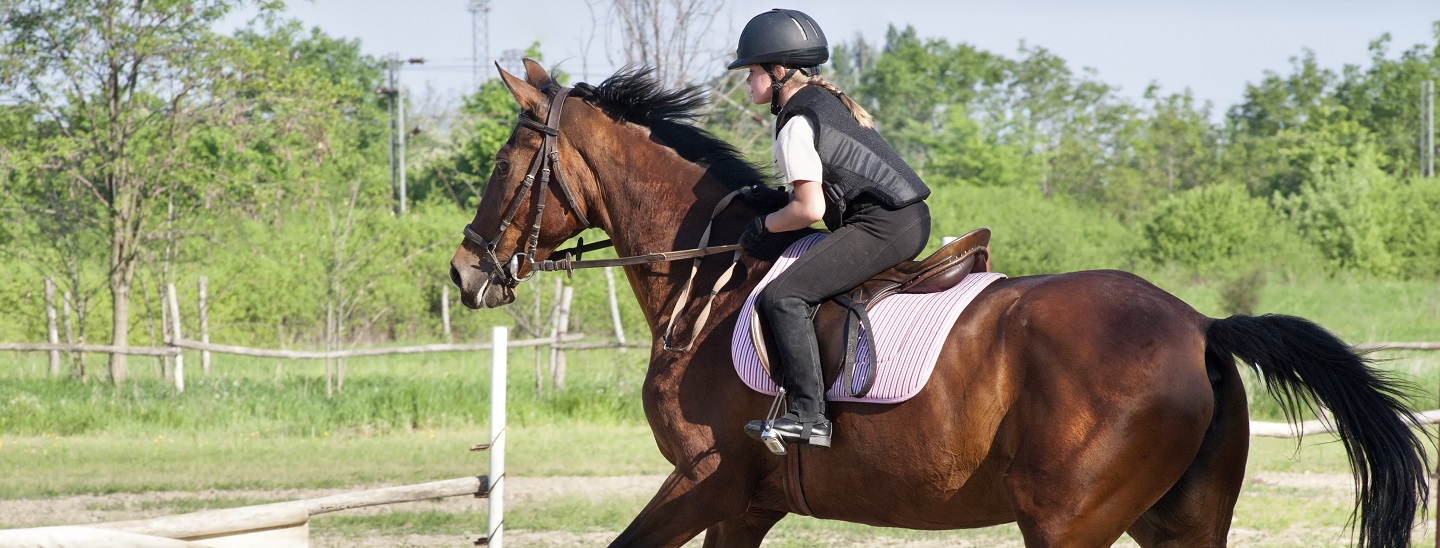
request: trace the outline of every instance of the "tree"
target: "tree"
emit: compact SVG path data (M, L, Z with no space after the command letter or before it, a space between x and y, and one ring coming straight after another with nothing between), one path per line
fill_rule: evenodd
M185 190L194 182L179 174L182 154L200 122L208 98L204 91L212 81L225 73L210 54L218 39L211 27L240 3L236 0L164 0L128 3L116 1L38 0L6 10L0 36L4 51L3 96L38 109L37 116L57 130L41 149L49 152L42 163L97 204L94 221L104 227L109 239L108 284L112 299L112 344L128 345L131 288L140 251L158 223L155 201ZM126 379L126 356L118 354L111 356L110 376L117 385Z
M1409 175L1419 172L1419 139L1421 91L1422 82L1435 80L1440 73L1440 65L1435 56L1440 44L1428 46L1418 45L1405 51L1396 59L1387 58L1390 38L1388 33L1370 44L1371 64L1366 69L1353 65L1346 66L1335 93L1338 103L1345 106L1351 117L1374 135L1382 153L1377 159L1381 168L1397 175Z
M707 74L723 55L719 51L705 47L716 17L724 10L725 1L719 0L586 0L592 8L608 5L606 18L615 25L595 25L615 32L620 56L625 64L643 65L653 67L660 82L668 87L682 87L701 80L700 74Z

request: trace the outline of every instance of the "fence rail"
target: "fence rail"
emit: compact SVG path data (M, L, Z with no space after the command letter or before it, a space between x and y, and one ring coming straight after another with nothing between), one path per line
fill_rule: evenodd
M186 349L244 356L289 359L336 359L369 356L451 352L487 351L492 348L492 343L454 344L436 344L394 347L378 347L344 350L322 351L281 350L207 343L182 339L177 341L171 341L162 347L139 346L119 347L115 346L41 343L0 343L0 351L37 352L41 351L103 353L150 356L176 356ZM573 333L554 338L541 338L517 340L509 343L509 347L525 347L555 345L565 349L584 349L616 346L616 343L590 343L582 345L563 344L581 340L586 336L582 333Z

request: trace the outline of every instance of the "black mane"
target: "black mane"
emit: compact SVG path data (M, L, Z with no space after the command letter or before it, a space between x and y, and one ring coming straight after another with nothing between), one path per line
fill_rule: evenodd
M694 123L706 101L701 86L693 86L672 90L664 89L654 75L654 69L647 67L625 67L596 87L586 83L575 84L572 95L591 102L603 110L628 122L648 127L656 141L675 150L682 158L701 165L722 181L734 187L764 182L766 177L732 145L718 138Z

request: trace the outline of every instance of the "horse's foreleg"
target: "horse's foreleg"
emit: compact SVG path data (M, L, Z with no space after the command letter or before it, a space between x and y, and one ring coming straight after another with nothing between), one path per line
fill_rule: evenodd
M716 473L700 477L683 473L678 469L669 475L655 496L623 532L610 545L648 547L679 546L717 523L735 522L728 530L742 530L738 526L748 507L747 489L734 479L722 480ZM769 527L765 526L758 536L762 537Z
M715 524L707 530L704 544L705 548L729 548L758 547L771 528L786 515L784 511L752 509L739 517Z

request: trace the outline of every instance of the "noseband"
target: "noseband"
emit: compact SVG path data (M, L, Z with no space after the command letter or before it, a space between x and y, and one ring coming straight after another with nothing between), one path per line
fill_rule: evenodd
M575 214L583 229L591 226L581 211L562 172L558 154L558 138L561 113L565 100L573 88L561 87L551 102L551 106L544 125L520 115L519 124L541 133L543 138L527 174L504 214L494 237L489 239L483 237L467 223L463 231L466 239L485 249L489 259L504 276L502 283L511 289L534 275L534 268L524 277L517 277L524 262L534 264L545 203L545 190L549 185L552 172L571 211ZM533 193L533 208L535 219L527 244L526 251L513 254L508 261L501 263L495 252L499 239L512 223L527 192ZM538 174L540 184L535 184Z

